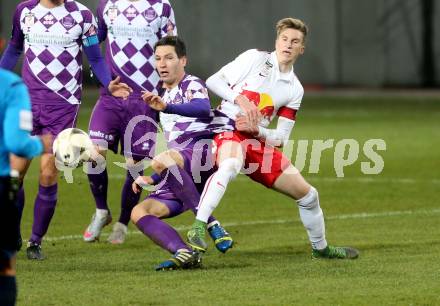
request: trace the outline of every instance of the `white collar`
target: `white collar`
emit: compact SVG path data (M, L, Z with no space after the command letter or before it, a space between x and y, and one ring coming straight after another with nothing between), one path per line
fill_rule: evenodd
M271 54L271 60L274 66L273 68L275 72L276 79L277 79L289 82L293 82L294 78L294 70L293 65L291 69L288 73L281 73L279 67L277 56L275 51L274 50Z

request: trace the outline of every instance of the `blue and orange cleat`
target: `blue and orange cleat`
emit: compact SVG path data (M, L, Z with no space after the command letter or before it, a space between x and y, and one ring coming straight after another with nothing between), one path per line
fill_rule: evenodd
M213 221L215 222L211 222L208 226L208 232L210 236L214 242L217 249L219 251L223 253L226 253L229 249L233 247L234 242L230 235L229 234L221 225L218 221Z

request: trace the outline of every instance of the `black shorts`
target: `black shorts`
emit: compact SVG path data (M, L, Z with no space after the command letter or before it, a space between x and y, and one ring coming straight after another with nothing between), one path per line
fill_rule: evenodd
M10 258L15 254L17 247L17 242L19 238L19 212L16 203L16 193L17 189L16 187L9 177L0 177L0 259L4 260Z

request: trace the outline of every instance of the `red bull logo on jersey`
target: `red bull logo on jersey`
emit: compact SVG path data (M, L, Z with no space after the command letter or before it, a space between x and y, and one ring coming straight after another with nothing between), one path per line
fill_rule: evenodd
M264 118L270 120L274 112L274 103L272 98L269 94L256 92L247 90L244 90L240 93L245 96L256 105L258 109Z

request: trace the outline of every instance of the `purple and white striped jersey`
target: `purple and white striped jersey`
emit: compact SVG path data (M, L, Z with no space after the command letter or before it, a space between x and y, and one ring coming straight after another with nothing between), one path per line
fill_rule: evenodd
M66 0L63 5L50 9L41 5L38 0L23 1L17 6L14 16L11 43L17 49L25 51L22 75L24 82L28 86L32 103L60 103L67 102L71 104L80 104L82 89L82 45L87 39L96 35L96 25L92 12L83 5L73 0Z
M177 147L184 142L191 140L197 140L211 137L215 134L234 129L234 121L219 111L215 111L211 110L210 115L205 118L196 118L179 115L160 112L160 121L164 130L166 139L170 148ZM178 85L170 90L166 90L162 97L165 103L170 104L184 104L196 100L204 100L209 102L209 98L208 91L204 82L200 79L194 76L187 74Z
M172 8L168 0L140 0L136 1L118 0L100 0L97 12L99 29L99 36L101 41L107 39L106 44L106 60L111 67L112 74L120 76L123 82L127 83L138 94L145 90L152 92L158 91L159 77L155 69L155 60L153 54L153 49L158 40L169 34L177 35L174 13Z

